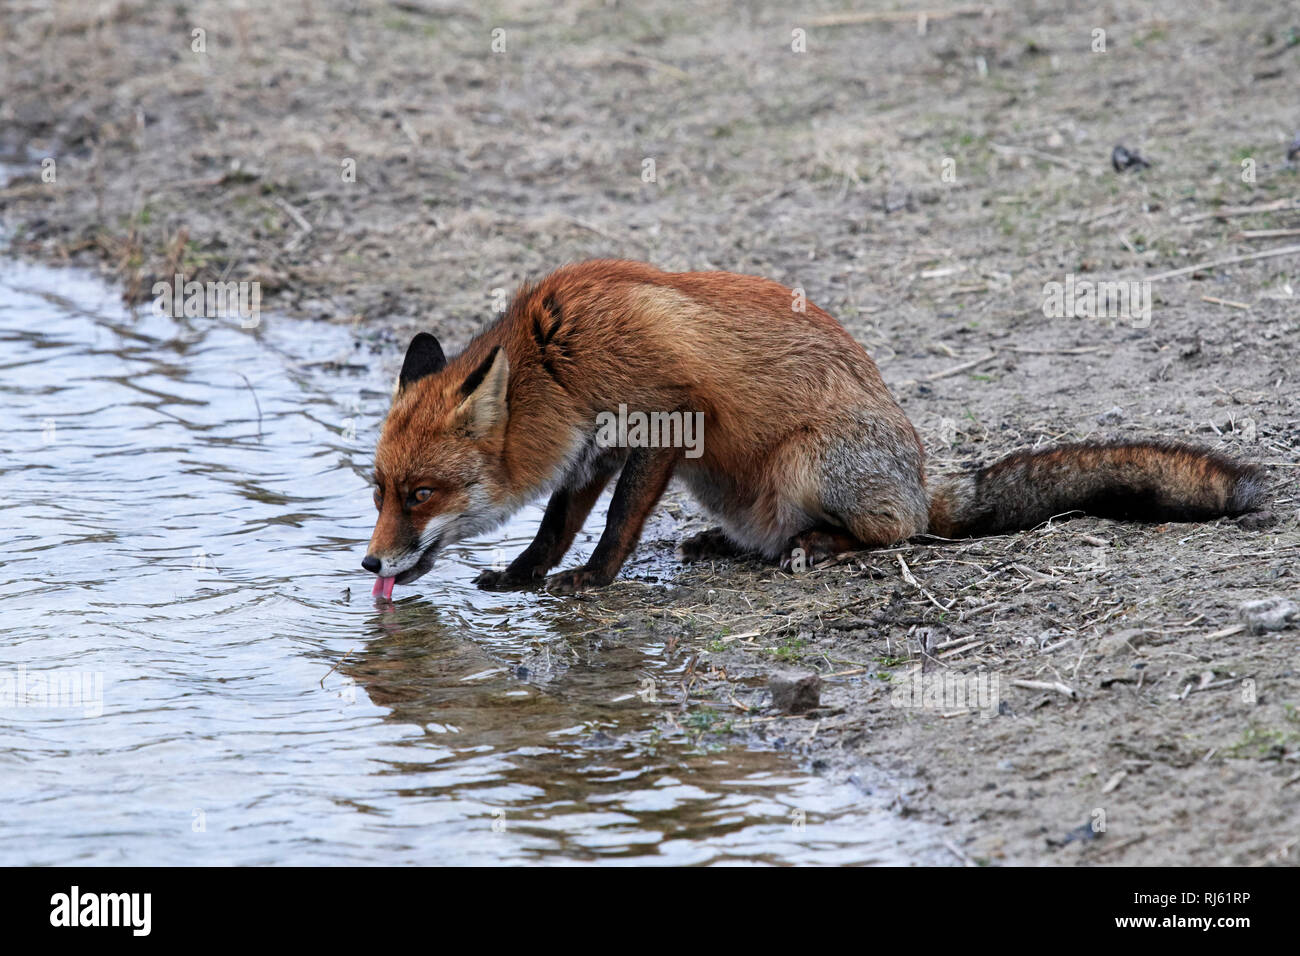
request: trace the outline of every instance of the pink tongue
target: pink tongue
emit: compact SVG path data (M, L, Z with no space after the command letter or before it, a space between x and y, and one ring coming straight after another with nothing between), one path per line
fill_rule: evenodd
M395 581L395 577L377 577L372 592L372 596L377 596L382 595L386 599L391 600L391 596Z

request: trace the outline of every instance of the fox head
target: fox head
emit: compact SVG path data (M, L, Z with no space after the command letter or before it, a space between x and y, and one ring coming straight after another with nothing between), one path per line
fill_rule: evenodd
M499 345L474 362L473 346L449 365L435 336L421 332L411 340L397 383L391 407L382 429L374 460L374 502L379 515L362 567L378 576L375 593L391 594L391 584L412 582L430 570L439 552L451 543L492 529L506 517L507 482L502 463L502 448L507 415L508 358Z

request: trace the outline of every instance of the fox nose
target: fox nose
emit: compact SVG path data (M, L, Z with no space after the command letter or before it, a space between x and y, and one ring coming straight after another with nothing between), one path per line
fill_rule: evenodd
M367 571L373 573L378 574L381 568L382 564L380 559L372 555L367 555L361 562L363 568Z

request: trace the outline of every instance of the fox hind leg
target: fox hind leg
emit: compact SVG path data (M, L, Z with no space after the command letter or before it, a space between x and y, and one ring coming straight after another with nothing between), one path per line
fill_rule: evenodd
M808 569L846 552L865 550L869 546L844 529L827 525L816 527L792 536L786 546L780 565L782 569L796 572Z
M899 421L864 409L843 415L834 425L806 438L790 450L785 464L789 487L798 490L807 526L793 529L784 546L782 567L798 570L812 567L841 553L890 546L925 530L928 520L928 498L924 484L923 453L914 432L900 412Z
M682 540L677 549L683 561L692 562L716 558L740 557L753 553L734 541L722 528L713 528L698 533Z

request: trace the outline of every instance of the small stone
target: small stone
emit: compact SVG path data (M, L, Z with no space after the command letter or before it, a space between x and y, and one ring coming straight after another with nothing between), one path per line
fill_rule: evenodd
M1239 605L1238 612L1250 633L1257 634L1285 629L1300 623L1300 608L1294 603L1279 596L1247 602Z
M1125 629L1102 638L1097 645L1097 652L1104 656L1114 656L1130 653L1147 642L1148 637L1145 632L1139 629Z
M1259 530L1274 526L1277 522L1277 517L1272 512L1260 510L1246 513L1235 519L1236 525L1244 530Z
M1105 425L1112 425L1117 424L1123 421L1124 417L1123 409L1118 406L1115 406L1107 411L1097 416L1098 423Z
M1130 169L1140 170L1148 167L1152 164L1146 160L1135 150L1130 150L1121 145L1117 145L1113 150L1111 159L1113 168L1118 172L1123 172Z
M819 697L822 684L821 678L814 672L773 674L769 680L769 689L771 693L773 706L784 713L793 714L801 714L819 706Z

